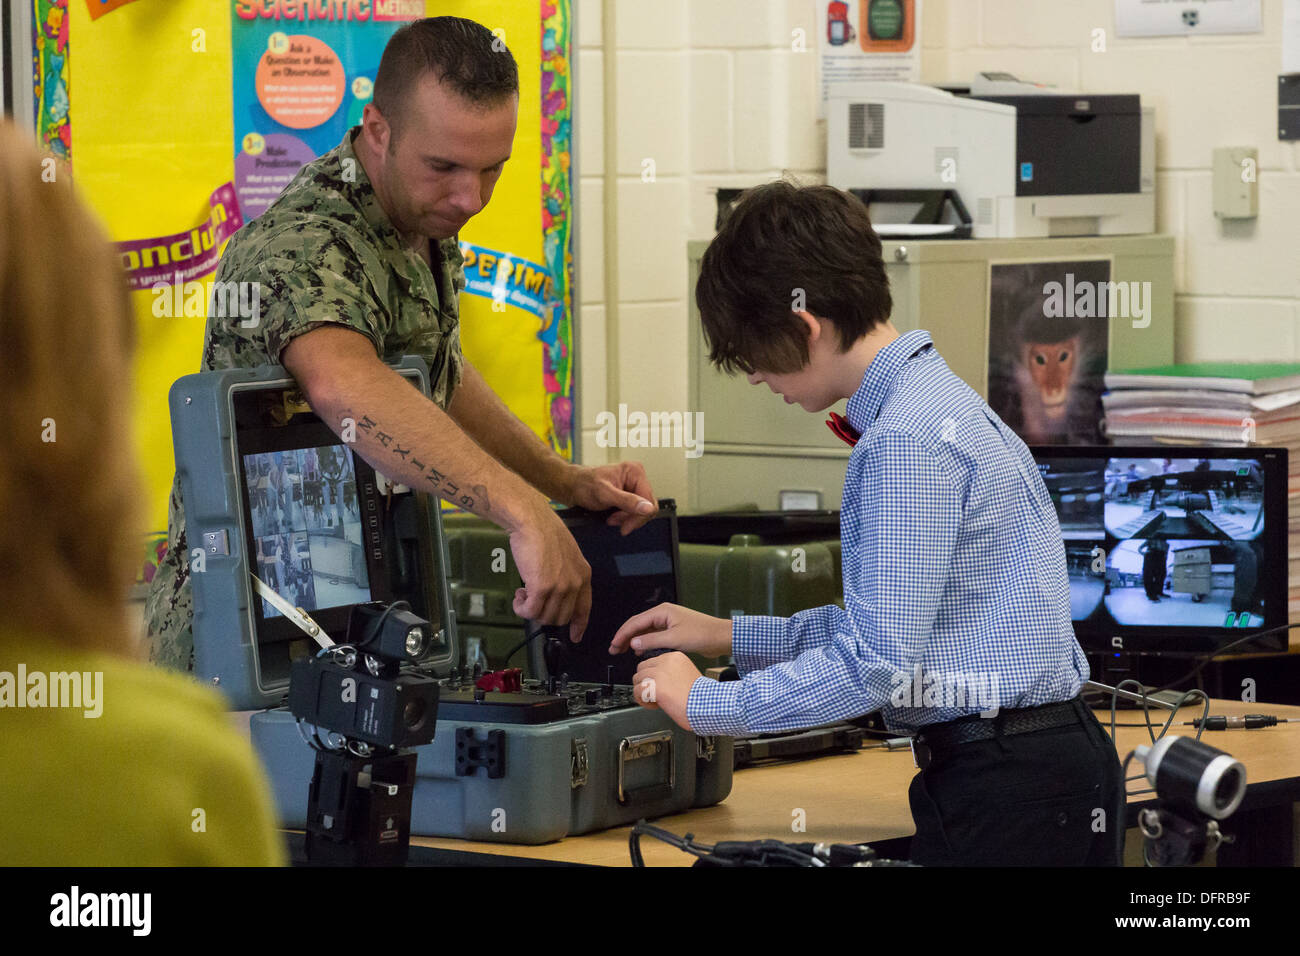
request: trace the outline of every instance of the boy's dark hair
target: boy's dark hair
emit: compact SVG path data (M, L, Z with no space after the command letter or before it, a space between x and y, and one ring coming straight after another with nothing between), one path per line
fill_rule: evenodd
M747 189L704 254L695 296L713 364L724 371L789 373L803 368L809 360L807 327L794 311L807 311L834 324L841 352L891 316L892 300L881 254L881 243L872 226L865 206L858 198L829 186L803 186L782 180Z
M373 102L392 128L394 142L403 123L411 91L427 72L432 72L448 87L468 102L483 107L492 107L519 90L518 68L512 54L486 26L468 19L451 16L440 16L413 21L396 31L385 46L374 83Z

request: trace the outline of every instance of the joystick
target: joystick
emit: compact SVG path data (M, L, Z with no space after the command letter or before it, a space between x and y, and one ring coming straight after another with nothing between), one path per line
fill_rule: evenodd
M547 674L547 693L555 694L559 685L557 677L561 663L563 652L563 645L561 641L553 637L548 637L543 648L543 653Z

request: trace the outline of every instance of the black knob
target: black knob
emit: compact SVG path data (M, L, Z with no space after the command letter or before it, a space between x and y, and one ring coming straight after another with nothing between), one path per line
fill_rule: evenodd
M485 701L487 691L482 688L475 688L474 693L474 700L477 702L481 702Z
M606 681L601 690L602 695L606 697L612 696L614 691L613 681L614 681L614 665L607 665Z
M600 688L588 688L585 693L585 700L588 705L594 705L599 703L602 698L602 692Z

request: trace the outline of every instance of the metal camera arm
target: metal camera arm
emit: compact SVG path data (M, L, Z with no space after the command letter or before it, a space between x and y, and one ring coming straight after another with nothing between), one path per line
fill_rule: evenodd
M411 810L417 760L415 751L373 746L340 734L344 742L337 751L315 745L315 762L309 793L305 843L307 858L313 864L357 866L404 866L409 852ZM249 573L255 591L322 648L355 663L356 652L348 645L339 645L301 608L294 607L255 575Z

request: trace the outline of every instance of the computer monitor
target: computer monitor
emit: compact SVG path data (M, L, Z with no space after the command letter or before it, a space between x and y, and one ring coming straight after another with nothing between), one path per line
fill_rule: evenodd
M590 512L575 508L559 512L591 568L592 609L584 635L578 645L569 642L567 626L549 628L531 642L530 661L534 674L548 673L543 654L545 635L561 640L560 672L572 680L629 684L641 658L631 652L610 656L607 648L620 627L633 616L665 603L677 603L679 591L679 548L675 500L661 498L659 514L627 536L606 522L611 512Z
M1213 446L1036 446L1030 447L1057 512L1066 555L1074 629L1085 651L1203 654L1287 623L1287 452L1280 448ZM1234 652L1286 649L1285 631L1235 645Z

